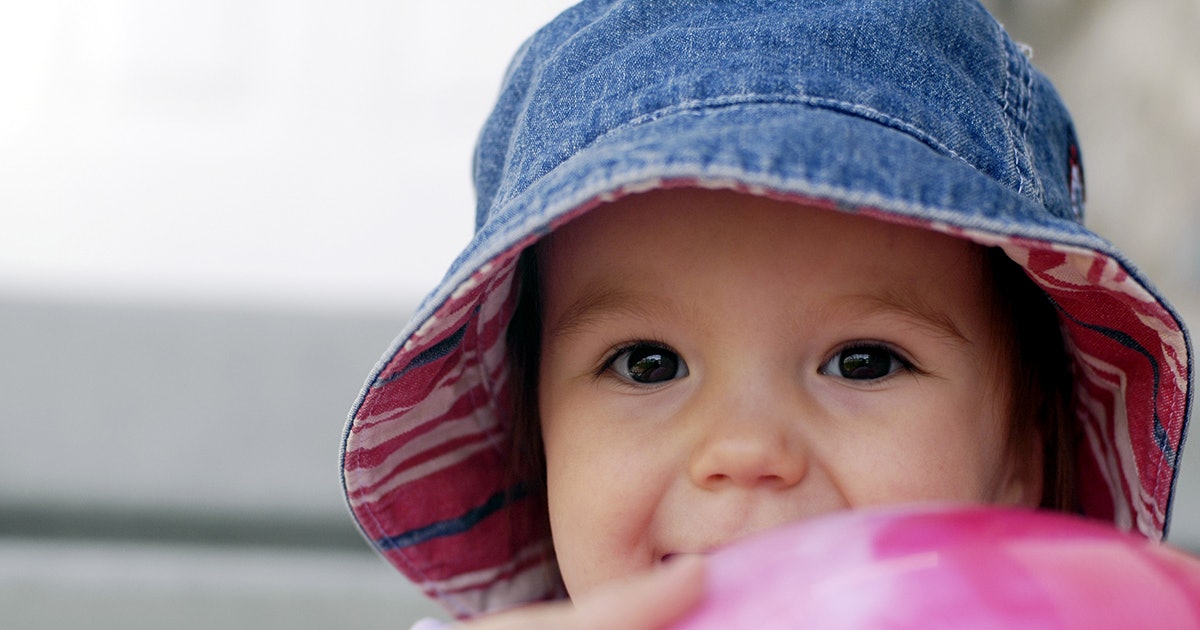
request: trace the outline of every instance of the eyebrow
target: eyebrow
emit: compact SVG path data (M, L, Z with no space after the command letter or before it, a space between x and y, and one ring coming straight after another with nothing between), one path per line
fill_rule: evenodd
M677 310L657 296L647 293L619 289L603 282L584 291L581 296L569 305L557 319L547 328L551 337L558 339L572 336L603 319L620 315L624 315L647 320L660 318L668 314L676 314Z
M937 336L959 341L969 345L974 344L962 331L951 316L928 302L917 292L901 292L889 289L877 292L851 295L839 300L830 316L836 316L846 309L867 307L869 313L880 312L894 312L922 328Z
M649 320L679 314L676 307L653 294L616 288L605 282L599 282L586 290L563 311L562 315L547 328L551 337L558 339L572 337L600 320L623 315ZM846 317L847 311L862 313L864 306L868 315L879 313L895 313L936 336L974 345L972 341L964 334L950 315L935 307L915 292L902 292L889 289L879 291L842 296L816 314L822 322Z

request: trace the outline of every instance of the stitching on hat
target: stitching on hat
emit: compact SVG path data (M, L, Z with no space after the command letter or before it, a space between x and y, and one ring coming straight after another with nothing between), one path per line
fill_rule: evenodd
M737 94L682 102L640 115L603 133L579 149L579 153L610 135L650 122L677 115L689 113L711 108L730 108L743 105L779 105L792 104L807 105L815 108L839 111L857 116L903 132L940 152L970 165L969 161L928 133L911 123L862 104L836 99L806 95L781 95Z
M1030 127L1032 123L1032 114L1034 99L1033 93L1035 73L1023 49L1017 44L1017 51L1021 56L1019 60L1024 71L1024 96L1022 103L1020 139L1022 139L1024 162L1027 166L1028 178L1033 189L1032 193L1039 202L1044 202L1045 192L1041 177L1037 173L1033 157L1030 152L1028 141ZM1020 172L1023 182L1026 178L1026 169L1022 169Z
M1012 165L1015 171L1018 193L1030 197L1040 203L1044 202L1045 192L1029 147L1028 136L1032 118L1035 72L1029 63L1025 47L1005 37L1002 30L996 30L1000 48L1005 55L1005 67L1004 112L1012 150Z
M1012 106L1010 96L1010 86L1012 82L1012 61L1005 45L1003 31L998 27L994 31L997 47L1003 52L1004 64L1004 85L1002 95L1002 99L1006 133L1008 137L1011 151L1011 167L1016 175L1018 194L1024 195L1024 180L1020 172L1018 152L1016 141L1016 132L1013 127Z

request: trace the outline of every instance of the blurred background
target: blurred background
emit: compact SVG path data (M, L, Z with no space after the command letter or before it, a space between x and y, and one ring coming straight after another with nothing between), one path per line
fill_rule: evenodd
M374 362L469 236L473 206L469 177L472 146L511 55L527 35L570 3L566 0L445 0L434 2L371 0L0 0L0 626L7 628L241 628L406 627L418 616L438 613L361 542L339 498L337 447L345 414ZM1076 116L1086 153L1090 224L1130 253L1194 325L1200 322L1200 6L1193 0L992 0L987 3L1057 84ZM1200 450L1186 451L1171 540L1194 551L1200 548Z

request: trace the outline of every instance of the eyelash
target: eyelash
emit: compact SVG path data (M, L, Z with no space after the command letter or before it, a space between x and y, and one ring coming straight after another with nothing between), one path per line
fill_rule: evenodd
M650 387L663 384L688 375L688 369L686 363L679 353L666 343L651 339L644 339L620 344L609 351L596 369L595 376L599 378L610 375L623 384L633 387ZM616 365L619 359L629 353L639 349L650 350L659 350L674 357L677 362L674 373L669 379L662 381L642 382L618 372Z
M851 381L866 385L882 382L889 379L902 370L917 375L927 374L902 352L886 342L870 340L859 340L844 344L831 353L818 369L818 373L824 375ZM879 350L886 352L891 362L888 367L888 372L884 375L872 378L852 378L847 375L834 373L828 368L840 358L844 359L847 354L857 351L864 353Z
M688 375L687 363L669 344L656 340L646 339L629 342L613 347L594 370L594 377L599 378L609 375L626 385L640 387L660 385ZM927 374L902 352L885 342L869 340L858 340L841 345L824 360L818 369L819 374L867 385L879 383L889 379L901 371L921 375ZM648 352L643 358L655 356L652 352L659 351L661 355L670 355L675 364L664 366L673 372L663 380L638 380L635 375L621 373L630 370L632 366L626 365L622 371L618 370L617 363L622 357L639 350ZM865 363L855 370L868 370L882 366L870 365L872 357L866 355L881 351L885 352L889 362L885 369L885 373L879 376L866 375L861 379L841 372L856 351L864 357Z

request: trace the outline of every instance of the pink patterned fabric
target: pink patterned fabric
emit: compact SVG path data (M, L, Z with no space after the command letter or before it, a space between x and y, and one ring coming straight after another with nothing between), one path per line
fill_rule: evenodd
M959 506L925 505L840 513L785 526L719 550L708 560L706 599L671 630L784 629L801 627L875 630L879 628L981 628L1060 629L1200 628L1200 560L1166 546L1082 518L1053 513Z

